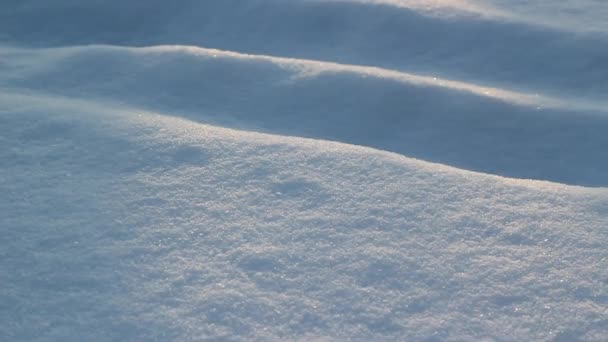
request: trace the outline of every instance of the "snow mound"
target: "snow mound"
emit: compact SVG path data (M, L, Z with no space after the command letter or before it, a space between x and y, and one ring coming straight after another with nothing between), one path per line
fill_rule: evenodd
M0 10L0 341L345 341L398 341L607 341L608 290L608 100L608 28L603 17L608 8L601 0L568 0L558 3L542 0L224 0L220 1L2 0Z
M606 307L608 198L605 189L585 189L543 182L512 180L463 171L352 145L233 131L126 107L59 98L3 92L0 96L0 145L10 147L0 149L0 228L0 282L4 288L0 295L0 337L13 341L98 341L121 340L141 341L250 340L366 340L475 340L479 339L602 340L606 333Z
M384 69L302 60L252 55L191 47L169 46L137 49L101 46L55 49L0 49L0 56L11 62L0 67L0 86L81 98L96 98L105 102L121 102L135 107L164 112L202 122L242 129L331 140L373 147L462 168L511 177L548 180L577 185L608 186L608 159L604 148L608 145L608 104L552 98Z
M596 32L578 32L570 30L570 25L560 30L534 24L540 21L518 20L516 14L494 15L482 1L410 1L234 0L212 1L188 0L149 0L145 2L116 0L92 1L57 0L50 2L34 0L5 0L0 8L0 40L20 45L51 46L98 44L141 46L174 44L191 45L256 54L329 61L345 64L368 65L504 88L520 89L524 92L605 99L608 88L608 71L606 59L608 52L608 30ZM534 7L519 1L518 13ZM550 17L541 22L553 21L553 26L561 24ZM585 26L593 21L584 17ZM502 12L506 12L504 4L499 4ZM545 2L557 7L555 1Z

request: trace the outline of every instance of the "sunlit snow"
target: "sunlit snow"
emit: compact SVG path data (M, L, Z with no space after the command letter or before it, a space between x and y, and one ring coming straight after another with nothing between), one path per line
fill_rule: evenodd
M599 1L564 2L534 1L225 0L221 1L4 0L0 7L0 341L608 341L608 67L608 32L598 18L608 7ZM579 29L584 20L591 28Z

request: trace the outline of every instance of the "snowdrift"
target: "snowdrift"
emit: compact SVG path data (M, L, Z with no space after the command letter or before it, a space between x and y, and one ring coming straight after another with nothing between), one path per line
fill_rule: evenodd
M511 177L548 180L571 184L594 186L608 186L606 147L608 143L608 105L557 99L383 69L322 62L251 55L190 47L170 46L139 49L95 46L44 50L0 49L0 56L16 62L1 68L0 79L10 86L74 97L92 97L164 112L198 121L236 128L338 141L368 146L467 169Z
M577 1L562 2L546 11L546 1L251 0L233 1L3 0L0 11L0 341L199 341L204 340L321 341L457 341L484 340L605 341L608 334L608 231L608 107L607 28L601 19L606 6L594 0Z
M55 0L51 3L37 0L17 0L11 6L10 1L0 10L0 30L7 41L20 45L51 46L102 44L137 46L176 44L198 46L257 54L330 61L346 64L369 65L500 87L516 88L531 93L549 93L564 96L603 98L608 91L608 61L608 30L588 32L572 31L572 24L560 29L543 25L546 21L554 24L556 16L534 21L527 20L466 1L410 1L226 0L220 1L174 0L124 1L120 0L92 1ZM586 18L577 27L588 27L594 22L605 23L605 17ZM519 3L519 13L525 7Z
M3 285L0 336L9 340L150 340L253 339L372 339L377 340L568 339L576 337L600 341L605 334L607 213L607 192L540 182L512 180L468 172L352 145L233 131L133 109L58 98L5 93L0 97L2 145L0 160L2 249L0 281Z

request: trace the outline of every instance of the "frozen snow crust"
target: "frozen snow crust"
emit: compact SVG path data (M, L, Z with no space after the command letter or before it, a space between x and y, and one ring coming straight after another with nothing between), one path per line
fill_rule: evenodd
M21 1L5 0L0 8L0 341L284 341L474 341L605 341L608 337L608 185L606 150L608 143L605 69L606 33L598 23L593 30L578 30L516 16L525 6L520 2L509 12L505 1L278 0L252 1ZM504 45L493 45L494 34Z

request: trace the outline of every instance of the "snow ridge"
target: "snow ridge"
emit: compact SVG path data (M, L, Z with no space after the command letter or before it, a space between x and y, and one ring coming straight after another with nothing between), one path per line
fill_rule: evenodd
M606 5L592 0L563 1L547 10L546 1L458 0L414 1L380 0L225 0L219 1L3 0L0 9L0 341L442 341L606 341L608 336L608 173L607 43L608 31L598 19ZM576 23L589 22L587 30Z
M55 97L7 94L0 96L0 123L4 131L0 159L2 196L0 218L2 253L0 279L3 285L0 336L14 341L95 340L168 341L282 339L378 340L565 339L575 337L598 342L605 336L605 296L608 195L604 189L577 188L552 183L506 179L468 172L351 145L233 131L133 109L100 105Z
M554 29L502 17L477 15L440 6L440 15L431 15L413 5L420 1L408 1L407 7L365 2L339 1L230 0L220 1L177 0L169 3L163 0L150 0L145 4L115 0L89 2L85 7L71 0L58 0L49 5L33 0L21 0L0 12L0 31L8 43L31 46L55 46L101 44L132 46L171 45L193 45L245 53L337 62L341 64L367 65L500 88L519 89L523 92L596 99L603 99L608 91L605 57L608 53L608 31L582 32ZM32 30L27 27L31 22L46 29ZM425 4L447 3L426 0ZM132 20L139 17L146 20Z
M548 180L577 185L604 186L608 185L608 158L603 158L608 140L608 117L605 104L551 98L371 67L252 55L193 47L165 46L146 48L127 48L102 46L53 49L0 49L0 55L15 61L18 67L8 64L1 70L0 85L81 98L92 97L105 102L117 102L227 127L345 142L373 147L427 160L472 170L512 177Z

